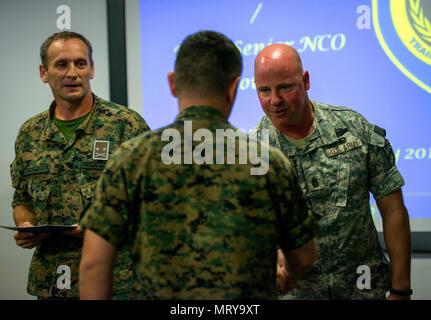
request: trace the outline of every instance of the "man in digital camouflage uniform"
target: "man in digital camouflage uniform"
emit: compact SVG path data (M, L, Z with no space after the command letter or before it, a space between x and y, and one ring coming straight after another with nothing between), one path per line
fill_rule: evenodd
M41 57L40 74L42 81L50 86L55 100L49 109L31 118L22 125L16 141L16 155L11 167L12 180L15 191L13 199L14 219L17 226L31 226L47 224L76 225L76 229L59 233L42 234L18 232L14 235L17 245L29 249L36 247L30 266L28 285L28 293L42 299L53 298L78 298L78 276L83 234L78 222L83 208L92 201L95 184L112 152L123 142L149 130L147 124L137 113L122 106L104 100L91 93L90 82L94 74L91 43L81 35L71 32L61 32L51 36L41 45ZM117 298L126 298L130 289L130 257L126 249L118 257L115 273L115 293Z
M80 278L81 299L102 299L110 297L111 266L117 250L127 244L133 247L134 280L132 289L133 297L141 299L205 299L276 298L276 251L281 246L285 253L290 273L297 277L303 276L315 259L314 235L315 219L306 203L290 165L282 154L276 149L269 150L269 167L265 175L251 175L251 163L238 164L239 149L235 147L235 164L216 164L216 151L207 162L184 164L186 158L199 151L198 141L193 141L194 151L187 148L184 137L187 133L184 127L191 126L194 134L203 133L216 137L216 130L235 129L227 121L233 105L242 69L241 55L231 40L216 32L204 31L193 34L184 40L176 57L175 71L168 75L171 91L178 99L180 112L173 124L125 143L109 162L97 186L95 201L82 220L82 226L86 228ZM205 157L211 152L205 149ZM210 141L211 151L215 145ZM169 137L179 137L172 141Z
M404 182L395 165L395 159L390 143L385 138L385 130L371 124L360 114L346 107L339 107L310 101L307 92L310 86L308 71L303 71L300 57L294 49L286 45L270 45L261 51L255 60L255 81L259 100L266 114L251 134L259 137L262 129L269 129L269 144L278 148L288 157L297 173L299 182L314 211L320 216L317 243L319 258L308 275L297 282L297 288L283 298L312 299L384 299L387 291L391 289L388 299L410 299L410 267L411 255L409 217L403 202L401 187ZM369 191L373 194L382 217L386 245L391 263L390 269L379 245L377 233L372 219L369 202Z

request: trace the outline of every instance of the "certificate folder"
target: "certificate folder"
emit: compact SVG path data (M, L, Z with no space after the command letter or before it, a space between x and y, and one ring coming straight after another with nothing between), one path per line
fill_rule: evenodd
M66 225L56 225L44 224L46 225L42 225L27 227L20 227L0 226L0 227L11 230L23 232L41 233L44 232L60 232L68 230L72 230L76 228L78 226Z

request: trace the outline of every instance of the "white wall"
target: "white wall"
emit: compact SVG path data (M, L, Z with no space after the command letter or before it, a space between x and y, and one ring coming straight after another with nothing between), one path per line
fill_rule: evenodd
M51 92L48 85L40 80L38 68L40 62L39 49L42 42L50 35L61 30L57 29L57 18L62 15L57 13L57 8L62 5L68 5L71 11L71 30L81 33L89 39L93 47L93 56L95 63L95 77L91 84L94 92L101 97L109 99L108 54L106 7L106 0L17 0L1 0L0 5L0 69L2 74L0 78L0 106L1 110L0 123L0 176L0 225L14 225L11 204L13 191L11 184L9 166L14 157L14 142L20 126L26 120L32 116L47 109L52 100ZM26 293L26 285L29 264L33 250L25 250L16 246L12 231L0 229L0 299L34 299Z
M141 70L142 72L141 58L140 24L139 0L126 0L125 4L126 18L126 31L127 67L128 107L142 115L143 114L142 86Z

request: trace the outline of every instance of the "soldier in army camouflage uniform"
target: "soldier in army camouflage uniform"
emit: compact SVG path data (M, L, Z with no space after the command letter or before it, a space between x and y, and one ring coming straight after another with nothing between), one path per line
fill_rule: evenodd
M235 149L236 164L215 164L215 157L202 164L171 164L161 161L162 150L169 143L162 138L164 134L175 132L185 137L185 121L191 121L193 132L205 130L215 136L216 130L234 129L227 120L233 105L242 68L241 55L231 40L216 32L202 31L187 37L182 44L176 60L175 71L168 74L172 94L178 98L180 113L172 125L131 140L123 145L112 157L97 185L95 201L82 220L82 226L86 228L80 279L81 297L92 299L109 298L110 288L106 284L110 281L111 265L117 249L127 244L133 246L134 279L132 291L134 297L141 299L208 299L275 298L276 252L280 246L284 251L292 274L301 277L312 264L315 258L314 235L315 219L304 198L290 164L278 150L271 148L269 152L269 169L266 175L250 175L251 164L238 164L238 148ZM186 156L184 139L180 139L173 151L182 158ZM198 150L194 141L194 151Z
M122 106L104 100L92 94L89 80L93 78L94 72L91 45L84 36L71 32L61 32L50 37L41 45L41 58L40 73L42 81L50 85L55 100L49 109L31 118L22 125L16 141L16 155L11 167L12 180L15 191L13 199L14 219L17 226L28 226L48 224L76 225L76 229L59 233L42 234L15 232L16 245L29 249L36 247L30 266L28 285L28 293L43 298L78 298L78 276L83 234L78 222L82 211L92 200L96 182L112 152L123 142L149 130L147 124L137 113ZM130 289L130 256L126 248L119 256L115 273L115 293L119 298L126 297Z
M308 275L297 282L297 288L283 298L314 299L384 299L387 291L392 289L388 299L410 299L410 231L408 214L403 202L401 187L404 182L395 165L394 156L390 143L385 138L385 131L371 124L358 113L346 107L338 107L310 101L307 92L310 86L308 72L303 70L299 55L292 47L277 44L267 47L260 52L255 61L255 80L258 96L263 109L266 114L252 133L259 137L262 129L270 129L270 145L278 147L291 161L297 173L299 182L314 211L320 216L317 240L319 258ZM377 234L371 215L369 200L369 191L374 195L383 220L385 240L389 255L391 272L379 244Z

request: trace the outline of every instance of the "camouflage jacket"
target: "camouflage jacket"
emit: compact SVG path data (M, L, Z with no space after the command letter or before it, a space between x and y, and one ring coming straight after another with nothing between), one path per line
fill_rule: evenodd
M15 189L12 206L24 205L34 209L38 225L47 224L74 224L79 222L83 208L91 202L96 183L105 166L106 160L121 143L150 129L139 114L129 109L93 96L94 104L89 115L75 132L75 136L69 141L61 134L52 120L55 103L54 101L49 109L33 117L24 123L19 131L15 146L16 155L11 167L12 184ZM78 275L82 243L82 239L62 234L52 234L37 246L31 262L27 289L29 294L44 297L54 296L69 297L77 297L79 293L78 286ZM127 283L130 277L129 269L130 259L129 255L126 250L119 255L115 276L115 292L123 292L128 289ZM64 285L57 286L57 281L61 282L63 273L61 265L70 268L71 288L61 289ZM96 141L108 141L109 145L103 142L96 145Z
M360 114L346 107L339 107L313 102L315 114L313 132L307 139L307 143L304 149L299 149L291 143L271 124L266 115L255 128L253 133L259 137L261 129L270 129L269 143L282 151L294 165L302 189L311 203L312 209L320 216L317 240L319 258L308 275L299 281L297 288L284 298L315 299L339 298L344 299L384 298L384 294L390 287L390 274L387 263L379 244L378 236L371 216L369 192L378 200L403 186L404 181L396 167L394 155L390 144L385 138L385 130L371 124ZM370 267L371 289L359 289L356 284L361 273L356 270L363 265Z
M123 145L112 157L97 185L95 201L82 220L84 227L89 228L119 248L127 242L133 249L134 278L132 288L135 299L225 299L248 298L276 298L275 278L276 250L281 246L285 251L300 247L314 237L316 225L314 217L306 202L290 164L280 151L273 148L269 149L269 171L264 175L250 175L250 162L239 164L237 147L235 157L235 164L196 164L166 164L161 159L162 149L169 143L162 140L164 133L175 131L185 136L185 121L192 121L193 135L201 128L214 137L217 129L234 129L216 109L203 106L192 106L182 111L172 125L131 140ZM184 139L176 142L182 159L186 158ZM193 142L194 153L198 151L200 140Z

